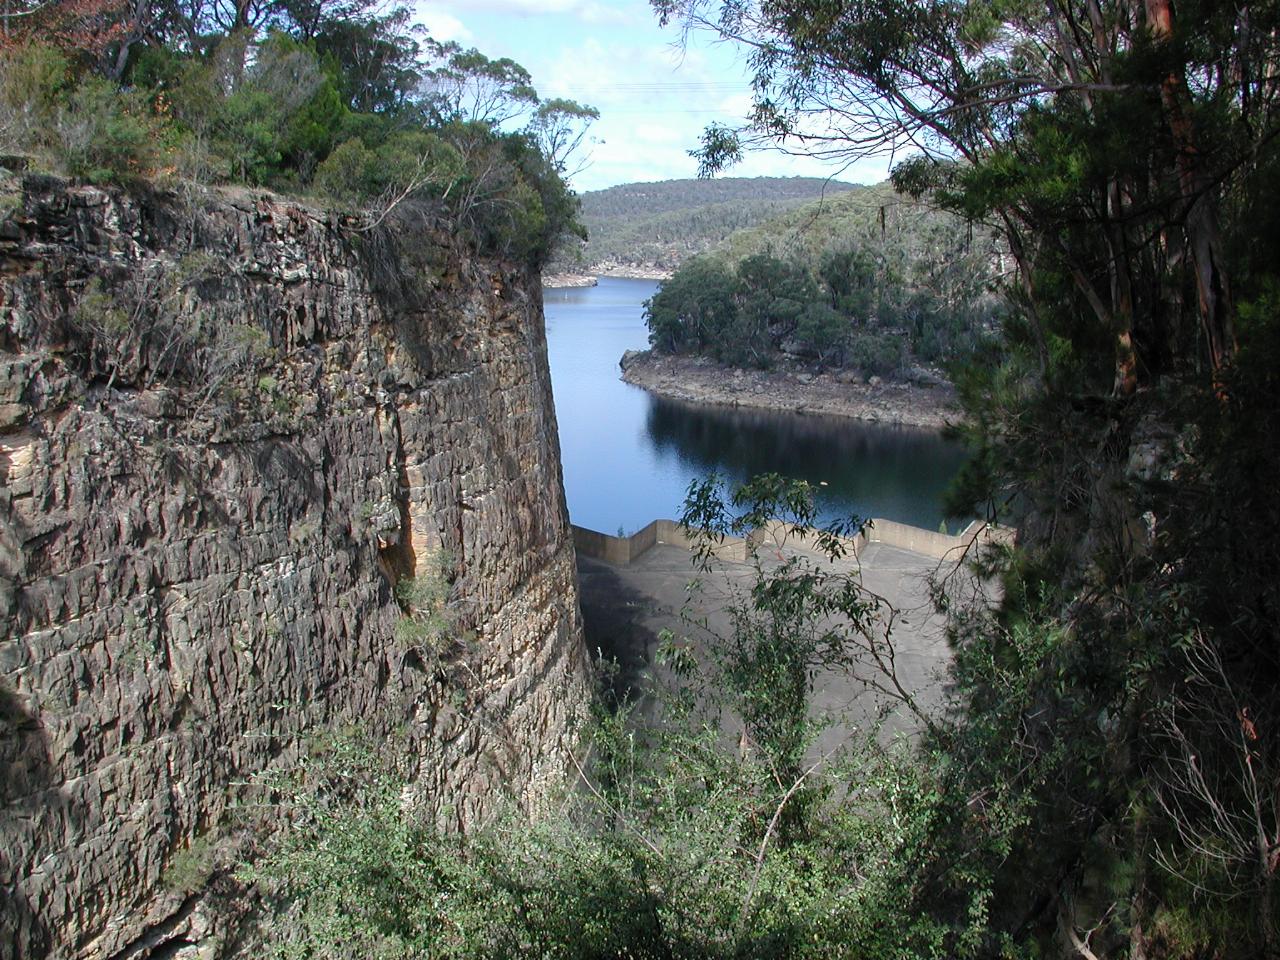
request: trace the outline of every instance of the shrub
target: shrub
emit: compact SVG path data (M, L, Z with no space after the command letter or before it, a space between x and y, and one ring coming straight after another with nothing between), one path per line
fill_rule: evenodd
M718 340L720 332L734 326L737 318L736 301L740 291L740 284L736 277L720 260L706 257L696 257L686 262L675 275L663 283L655 295L645 303L645 317L649 330L649 341L657 351L671 353L687 350L701 350Z
M57 117L58 153L69 174L95 182L127 182L153 173L162 155L163 130L150 113L143 98L136 94L119 92L109 81L89 77L72 92Z
M446 198L464 174L464 163L459 153L437 135L420 131L401 131L393 135L375 149L371 149L361 137L350 138L339 145L316 169L313 186L317 192L344 205L355 206L367 205L373 201L389 204L408 199Z
M452 559L447 552L441 551L429 554L420 559L415 576L402 578L395 586L395 595L403 613L394 630L394 636L398 643L421 658L422 663L438 673L442 679L456 678L457 674L467 674L471 669L465 657L474 644L474 634L466 629L452 600Z
M163 887L172 892L186 895L198 891L207 884L215 869L217 851L215 838L209 833L192 839L187 847L174 853L162 875L161 882Z
M366 200L378 193L377 156L358 138L352 138L340 144L316 169L313 181L313 188L321 194L344 204L355 204Z
M850 323L847 317L821 301L808 304L799 316L795 335L811 348L823 359L839 350L850 330Z
M901 336L889 333L876 333L864 332L850 339L846 354L846 363L868 375L892 375L902 368L906 353L905 344Z
M47 138L57 115L62 96L68 84L68 62L61 53L49 47L30 45L0 51L0 149L12 152L29 152Z

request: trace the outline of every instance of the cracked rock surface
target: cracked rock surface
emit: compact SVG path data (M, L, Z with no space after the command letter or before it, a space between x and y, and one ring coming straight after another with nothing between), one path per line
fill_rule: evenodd
M298 762L322 737L354 729L407 763L442 822L463 827L507 797L533 804L562 774L588 691L572 547L564 502L537 276L505 261L472 257L424 214L371 234L336 216L249 191L189 194L104 190L31 175L5 183L9 201L0 206L0 765L0 958L212 956L238 952L231 864L255 801L255 775ZM449 582L448 621L459 640L444 652L422 650L395 627L405 615L394 584L419 575Z

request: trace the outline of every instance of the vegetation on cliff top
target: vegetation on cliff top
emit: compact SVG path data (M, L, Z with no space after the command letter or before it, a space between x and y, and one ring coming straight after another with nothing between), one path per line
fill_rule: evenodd
M576 202L562 176L596 111L567 99L541 100L520 65L429 38L404 5L301 3L285 0L227 5L168 0L125 3L113 0L8 4L0 22L0 150L93 182L172 181L249 184L318 197L377 222L399 204L418 201L445 213L487 249L541 265L566 233L576 230Z
M568 796L564 816L499 822L468 840L444 837L412 813L404 792L347 761L287 794L296 827L261 873L302 901L276 943L303 956L708 956L1273 958L1280 955L1280 654L1280 516L1275 479L1280 473L1280 239L1275 192L1280 5L1264 0L1233 3L992 3L654 0L659 13L752 45L757 105L747 128L708 130L701 157L712 171L761 139L820 154L854 156L911 140L925 152L895 169L896 186L1000 234L1014 263L997 349L976 354L960 376L975 452L956 501L1018 524L1019 546L978 557L980 577L939 584L954 653L949 709L923 718L917 737L892 748L864 742L850 770L797 768L807 673L818 653L865 636L868 597L794 566L762 569L712 684L748 729L747 750L729 749L706 724L638 731L603 717L587 794ZM541 255L559 206L538 187L557 164L523 135L501 133L502 113L533 102L514 68L448 51L467 103L406 131L395 118L431 115L381 67L408 48L396 26L363 9L343 18L364 30L348 48L322 14L295 6L159 7L155 22L88 0L24 7L6 29L3 90L10 143L35 143L83 176L117 178L159 171L186 148L220 180L315 184L327 163L380 177L405 147L409 178L371 184L360 196L416 193L457 210L496 209L508 228L491 242ZM855 258L825 278L771 253L707 275L732 287L716 302L751 334L794 305L797 331L813 302L841 310L837 285L864 274ZM697 490L691 519L723 528L802 501L764 485L726 505ZM316 69L316 86L284 114L271 112L296 76ZM284 123L324 112L326 102L353 127ZM670 669L691 677L682 647L666 645ZM469 85L476 71L499 88L496 102ZM698 703L677 691L672 703L686 720ZM999 582L998 599L970 592L986 580ZM360 64L389 82L367 87Z

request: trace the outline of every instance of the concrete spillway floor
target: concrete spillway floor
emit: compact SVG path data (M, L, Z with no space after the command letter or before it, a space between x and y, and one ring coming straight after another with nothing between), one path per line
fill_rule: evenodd
M624 568L579 555L578 564L587 641L591 649L619 661L620 683L643 695L652 680L659 632L667 629L686 639L695 654L704 654L711 634L728 636L731 622L724 606L733 592L748 590L754 571L749 563L717 562L709 574L695 571L688 549L660 543ZM835 572L858 572L864 590L885 600L872 631L882 661L888 661L890 649L897 680L926 711L939 709L942 693L942 672L949 658L942 616L935 611L927 593L929 577L950 573L955 565L879 543L868 544L859 560L844 560L828 568ZM867 681L885 685L887 678L868 652L849 672L821 672L815 679L813 709L837 718L814 746L814 753L824 755L858 728L866 728L887 714L886 732L909 732L919 725L905 708L869 687ZM789 547L765 546L761 551L766 565L796 552ZM690 592L689 585L697 577L700 587Z

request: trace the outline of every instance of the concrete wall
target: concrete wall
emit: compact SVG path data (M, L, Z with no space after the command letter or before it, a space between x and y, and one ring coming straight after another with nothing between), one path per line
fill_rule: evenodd
M957 559L969 542L962 538L882 519L873 519L868 525L865 535L869 542L884 544L938 559L949 559L954 552Z
M665 519L653 521L629 537L612 536L575 525L573 529L575 547L579 554L619 566L627 566L657 544L667 544L693 549L694 542L677 522ZM727 536L712 552L717 557L727 561L745 562L749 553L746 539Z
M949 535L883 519L869 520L861 535L842 539L848 555L860 557L869 543L879 543L941 560L958 560L971 548L992 543L1012 544L1016 532L1011 529L974 521L958 535ZM611 536L577 526L573 527L575 546L580 554L618 566L629 565L658 543L693 548L694 542L677 522L659 518L629 537ZM748 538L726 537L713 553L721 560L745 562L754 546L776 545L813 552L813 539L795 531L789 524L774 522L753 531Z

